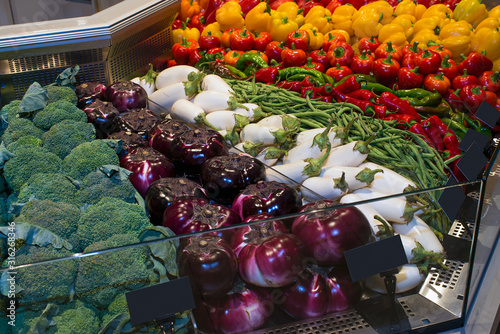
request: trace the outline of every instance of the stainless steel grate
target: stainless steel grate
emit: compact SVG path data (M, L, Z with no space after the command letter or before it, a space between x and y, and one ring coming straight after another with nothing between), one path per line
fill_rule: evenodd
M447 267L447 269L434 270L429 273L430 277L429 284L445 288L452 289L452 290L456 288L459 279L462 272L464 268L464 263L459 262L455 261L445 260L445 264Z

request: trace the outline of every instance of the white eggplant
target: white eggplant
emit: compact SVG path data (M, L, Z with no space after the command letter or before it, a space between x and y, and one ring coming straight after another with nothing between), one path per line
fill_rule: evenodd
M276 165L266 171L266 181L274 181L294 186L301 183L309 177L304 171L304 169L309 163L305 161L297 161L297 162L286 164Z
M157 89L159 90L163 88L176 83L180 83L188 81L188 77L191 72L199 73L198 69L192 66L186 65L177 65L168 68L162 71L157 75L155 83Z
M327 128L325 127L321 128L315 128L306 130L298 133L295 139L295 143L297 146L302 144L306 142L312 141L314 137L318 134L320 134Z
M407 224L394 224L393 227L395 232L399 234L404 235L413 239L422 245L425 250L431 251L435 252L440 253L444 251L443 247L441 243L435 234L425 221L418 216L414 216L412 220Z
M284 115L272 115L264 118L258 121L257 124L264 126L278 128L284 128L283 125L283 121ZM296 118L296 116L290 115L285 115L292 117Z
M204 110L197 106L193 103L188 100L180 99L173 104L171 108L171 113L191 124L195 124L199 123L199 118L205 116Z
M374 169L380 169L384 172L376 175L373 182L370 186L372 189L389 194L402 194L408 186L416 188L415 183L402 175L386 167L370 162L365 162L360 165L360 167L366 167Z
M325 150L320 150L319 146L314 144L314 137L306 141L305 141L289 150L287 155L283 159L284 164L306 159L309 158L317 158L321 157ZM331 145L332 149L341 145L341 139L337 138L335 132L331 132L328 134L328 138ZM318 134L321 135L321 132Z
M259 151L258 152L254 157L255 158L263 163L268 166L272 166L276 164L278 162L279 158L267 158L266 156L269 151L270 150L274 148L273 146L267 146L269 147L265 147ZM237 153L246 153L244 146L246 144L242 142L239 143L230 148L229 152L232 153L232 152Z
M243 103L238 107L236 108L232 111L240 112L244 114L248 117L251 122L253 122L261 119L265 117L267 117L267 115L262 109L259 105L252 103Z
M362 153L359 149L358 144L361 145L359 141L355 141L336 147L331 151L330 155L325 163L325 167L334 166L349 166L354 167L358 166L365 161L368 155L367 153Z
M261 143L265 146L273 145L275 142L275 136L271 133L280 129L278 128L269 127L263 126L255 123L251 123L243 127L243 128L240 132L240 137L242 142L248 141L255 144Z
M157 90L149 96L149 109L158 114L165 112L165 111L170 112L173 104L178 100L182 99L186 100L189 98L186 94L184 85L181 81L162 88Z
M201 84L201 88L203 91L207 91L211 90L234 94L234 91L228 83L222 78L218 75L214 74L207 74L203 79L202 83Z
M239 112L228 110L219 110L208 113L206 116L206 120L213 126L218 129L223 130L232 130L236 124L235 114L239 114L245 116L245 115Z
M156 89L154 83L146 82L146 80L145 79L141 79L141 77L136 77L130 80L130 81L135 83L141 86L146 92L148 96L152 95Z
M200 107L207 113L209 113L218 110L231 110L229 102L232 97L234 99L233 95L227 92L223 92L214 90L207 90L199 93L195 96L193 101L196 105Z
M398 267L399 271L395 276L396 278L396 293L402 293L410 290L416 287L424 281L424 275L419 272L417 265L413 264L405 264L405 265ZM369 277L366 280L366 286L370 289L376 292L386 294L387 292L384 281L384 278L377 274Z
M348 185L350 191L352 191L369 186L374 178L380 171L376 169L373 170L368 168L355 167L345 166L339 167L333 166L328 167L323 167L321 172L319 176L325 177L336 178L340 178L344 172L345 181Z
M309 177L302 182L300 190L302 195L305 200L311 202L323 199L332 200L336 200L338 199L347 193L348 189L338 185L334 178L328 177Z

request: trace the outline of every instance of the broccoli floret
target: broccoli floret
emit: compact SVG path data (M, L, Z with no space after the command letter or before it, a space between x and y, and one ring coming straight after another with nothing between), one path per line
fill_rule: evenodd
M28 181L31 176L37 173L57 173L62 171L62 160L55 154L42 147L34 147L28 146L26 147L19 147L13 152L15 156L11 158L5 163L4 170L4 176L7 183L17 194L24 183Z
M72 88L65 86L57 86L53 85L55 86L48 86L44 87L45 90L47 94L48 98L47 104L58 101L63 100L69 102L73 105L77 105L78 98L76 93Z
M36 138L41 138L44 131L33 124L33 122L28 119L24 118L15 118L10 120L7 128L3 134L1 140L4 144L6 146L16 141L20 138L26 136L32 136Z
M71 150L82 143L91 141L96 139L94 126L90 123L86 123L78 121L68 120L64 120L52 126L46 133L42 134L43 146L56 155L63 159L71 152Z
M33 265L16 269L17 273L16 278L16 289L21 290L16 293L16 297L19 307L26 307L32 310L38 310L42 309L49 303L63 303L69 300L72 293L72 285L76 277L78 266L75 260L64 260L46 263L38 265ZM35 263L46 260L58 258L66 256L71 256L73 253L62 248L57 250L51 246L40 247L38 246L24 245L16 252L15 265L19 265ZM6 267L8 259L2 265Z
M7 128L9 121L17 117L17 113L21 100L13 100L8 104L3 107L0 111L0 133L1 133Z
M116 174L109 176L105 173L99 170L97 170L86 175L80 185L80 189L78 193L78 201L82 204L94 204L100 201L104 197L110 197L117 198L129 203L135 203L135 195L138 193L128 178L123 179Z
M91 172L104 165L119 165L119 159L114 149L109 146L105 141L99 140L94 140L94 141L83 143L72 149L70 153L64 158L62 166L63 166L63 173L77 180L83 180L84 177Z
M72 244L74 252L79 252L82 250L79 244L78 236L77 234L78 222L82 212L76 205L63 202L55 202L48 200L33 200L24 205L15 221L24 222L42 227L54 233Z
M44 200L50 200L56 202L62 201L69 203L75 203L78 188L69 178L62 174L58 173L36 173L38 174L33 174L21 188L18 197L18 202L25 203L33 199Z
M28 136L24 136L19 138L19 139L12 143L7 146L6 149L10 152L14 152L17 148L22 147L28 146L41 147L43 146L43 141L39 138L29 135Z
M75 286L77 297L89 304L104 311L116 297L118 295L130 290L134 290L148 285L152 278L155 274L152 269L148 268L149 262L149 251L147 247L141 246L121 249L114 251L82 258L80 261ZM105 240L99 241L90 245L84 249L84 253L105 249L127 245L139 242L137 238L131 235L125 234L116 234Z
M45 130L49 130L53 126L58 123L64 120L70 120L82 122L86 123L88 120L86 113L75 105L69 102L64 100L60 100L49 104L44 108L36 113L33 119L34 125L41 129Z
M76 301L76 303L71 303L70 307L66 307L60 310L59 314L53 317L56 326L51 326L47 332L47 334L73 334L77 333L82 334L94 334L99 332L100 328L100 320L97 311L88 307L82 301Z
M128 203L120 199L109 197L103 197L99 202L86 208L80 218L77 232L81 247L84 248L93 243L107 239L116 234L129 234L136 237L147 227L151 226L148 217L140 205Z

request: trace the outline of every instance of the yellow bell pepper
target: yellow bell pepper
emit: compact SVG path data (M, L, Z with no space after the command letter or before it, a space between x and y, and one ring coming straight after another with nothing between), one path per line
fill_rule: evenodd
M261 2L258 4L249 11L245 17L245 25L247 29L251 32L258 33L266 31L268 23L271 19L271 9L269 5L265 2Z
M489 17L493 17L500 18L500 5L498 5L494 7L488 12Z
M427 9L427 7L425 5L421 4L417 4L415 8L415 12L414 17L415 15L416 20L420 20L421 19L423 14Z
M413 0L404 0L400 2L399 2L395 9L394 8L394 13L397 17L398 16L405 14L409 14L410 15L415 16L415 10L417 3Z
M467 55L471 50L471 36L453 36L441 40L440 43L443 47L451 51L453 60L457 62L461 62L461 54Z
M198 14L201 12L201 8L199 2L194 0L182 0L180 5L179 18L180 20L184 21L188 18L192 18L193 16Z
M471 48L472 50L480 53L484 51L486 56L493 61L500 57L500 33L499 28L493 29L488 28L484 27L476 31L471 41Z
M495 72L500 72L500 58L498 58L493 61L493 66L492 71Z
M484 27L491 28L489 29L494 29L500 27L500 18L498 17L491 16L480 22L476 28L476 31Z
M385 42L391 41L393 45L395 45L401 48L403 46L407 44L407 41L404 29L403 27L397 24L390 23L390 24L385 25L381 28L378 36L378 40L382 43L387 43Z
M283 3L276 10L277 13L274 15L281 15L281 17L285 17L286 16L289 20L294 21L296 22L298 26L302 26L305 22L304 17L302 14L298 14L300 9L297 3L291 1ZM272 11L271 14L273 14Z
M403 29L406 37L408 40L413 34L414 33L413 26L416 20L412 15L408 14L402 14L398 16L390 23L399 25L404 28Z
M367 4L362 6L357 12L353 14L352 20L354 21L358 18L373 10L377 12L379 16L379 22L383 25L387 24L391 22L393 18L394 8L386 1L382 0L378 0Z
M309 48L308 46L309 51L315 50L319 50L322 47L324 39L324 35L311 25L310 27L309 24L304 24L300 29L307 31L307 32L309 36Z
M200 34L199 30L196 28L188 28L184 23L181 27L172 31L172 45L178 43L182 42L183 38L190 39L192 39L198 41Z
M216 14L216 20L219 24L222 31L224 31L229 28L242 29L245 27L245 21L241 9L241 7L238 2L234 1L226 1L222 6L217 9Z
M427 17L416 21L413 26L413 31L414 35L418 35L421 30L428 30L428 29L432 30L436 33L439 32L442 22L441 18L437 17Z
M435 33L433 29L423 29L414 35L414 36L410 43L411 44L415 44L413 43L418 42L419 48L420 46L423 50L427 48L427 44L430 40L438 44L441 44L439 38Z
M488 12L485 5L480 2L480 0L461 0L456 6L453 12L453 18L457 21L464 20L470 23L474 28L484 19L488 17Z
M317 30L323 34L324 34L333 29L333 24L332 26L331 19L332 13L327 9L322 6L315 6L306 14L305 19L305 23L310 23L316 26Z
M422 18L437 16L441 18L442 19L449 19L453 15L453 11L450 8L443 4L436 4L432 5L428 8L426 10L421 17Z
M333 29L342 30L347 31L351 37L354 35L354 31L352 27L352 17L357 11L355 7L351 5L344 5L337 7L334 11L331 16L331 20L330 20Z
M206 25L202 32L201 31L201 36L205 36L209 35L218 37L220 39L222 36L223 31L221 31L220 26L218 22L213 22L213 23Z
M366 12L361 16L359 16L355 19L353 19L352 27L354 31L355 36L360 38L373 36L378 37L379 32L383 26L379 21L381 15L374 9Z
M354 6L350 5L342 5L338 7L337 7L332 14L333 15L338 15L352 17L357 11L357 10Z
M443 26L440 31L439 36L441 40L451 37L456 36L471 36L472 32L472 26L468 22L464 20L459 20L461 21L457 21L451 22Z
M289 33L293 31L298 29L298 25L295 21L287 19L289 17L282 17L279 15L272 15L275 13L271 14L271 19L267 29L271 35L274 41L285 42Z

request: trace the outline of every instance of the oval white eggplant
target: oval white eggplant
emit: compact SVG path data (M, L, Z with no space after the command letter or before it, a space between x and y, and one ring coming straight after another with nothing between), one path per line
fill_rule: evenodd
M422 245L422 247L426 250L440 253L444 251L442 244L432 230L427 224L424 220L417 216L414 216L411 222L407 224L394 224L393 227L395 232L399 234L404 235L413 239Z
M251 123L243 127L243 128L240 132L240 137L242 142L248 141L256 144L261 142L265 146L272 145L275 141L275 136L271 133L280 129L278 128L266 127L255 123Z
M293 148L289 150L287 155L283 159L284 164L306 159L311 158L317 159L321 157L326 150L320 150L318 146L313 144L314 137L306 141L305 141L298 145L296 144ZM332 149L341 145L341 140L338 138L336 138L336 133L330 132L328 136Z
M300 145L313 139L317 134L321 134L326 128L324 127L322 128L314 128L299 132L296 137L295 143L296 145Z
M204 91L211 90L229 93L234 93L234 91L228 83L223 79L219 76L215 74L209 74L204 77L202 82L201 85L201 89Z
M171 109L171 113L184 120L192 124L197 124L196 117L205 114L203 110L188 100L180 99L173 104Z
M259 105L252 103L242 103L242 107L238 107L233 110L234 111L243 113L244 115L248 117L251 122L255 121L258 118L262 117L261 115L266 113L264 113Z
M156 89L155 85L147 82L139 77L136 77L130 80L130 81L135 83L141 86L146 92L148 96L149 96L154 93L154 92Z
M168 68L160 72L157 76L155 82L156 88L159 90L172 84L181 83L188 80L188 75L192 72L199 73L198 69L192 66L186 65L177 65Z
M370 224L375 240L380 240L380 237L378 235L381 229L385 230L384 224L377 219L375 219L375 216L380 216L383 220L383 216L378 212L369 204L365 203L366 204L356 204L355 207L359 209L367 219ZM339 201L342 204L346 204L355 203L359 202L363 200L362 198L352 193L348 193L342 197ZM386 223L390 224L389 222Z
M301 183L309 177L308 175L304 173L304 169L308 164L308 162L302 161L286 164L276 165L266 171L266 181L274 181L283 183L294 186Z
M158 114L165 112L165 111L170 112L173 104L178 100L183 99L187 101L188 97L185 92L185 85L181 82L179 82L162 88L157 90L149 96L149 109Z
M355 148L357 141L354 141L347 144L335 147L331 152L329 156L324 165L325 167L334 166L349 166L354 167L358 166L365 161L368 155L357 150Z
M343 190L336 186L334 178L328 177L309 177L302 182L300 189L301 193L305 200L311 202L323 199L332 200L336 200L338 199L347 193L347 189Z
M340 178L344 172L345 180L349 187L349 190L352 191L366 187L370 185L370 183L360 181L358 178L359 173L363 172L364 168L358 167L343 166L339 167L333 166L328 167L323 167L320 176L325 177L336 178Z
M396 279L396 293L402 293L410 290L416 287L423 282L425 276L421 274L415 264L406 264L398 268L400 272L395 275ZM379 293L385 294L387 293L384 281L384 278L379 275L374 275L366 278L366 286L372 290Z
M407 186L416 187L415 183L402 175L386 167L370 162L365 162L360 165L360 167L367 167L373 169L382 169L384 173L378 173L375 177L373 182L370 186L372 189L389 194L402 194Z
M224 110L229 109L229 99L233 96L230 93L212 90L207 90L199 93L195 96L193 102L200 107L207 113L219 110Z
M236 124L235 118L235 114L245 115L239 112L228 110L217 110L206 114L206 120L212 125L216 128L222 130L232 130Z
M257 124L264 126L278 128L283 128L283 115L273 115L266 117L258 121ZM285 115L288 116L295 117L297 116L289 115Z

